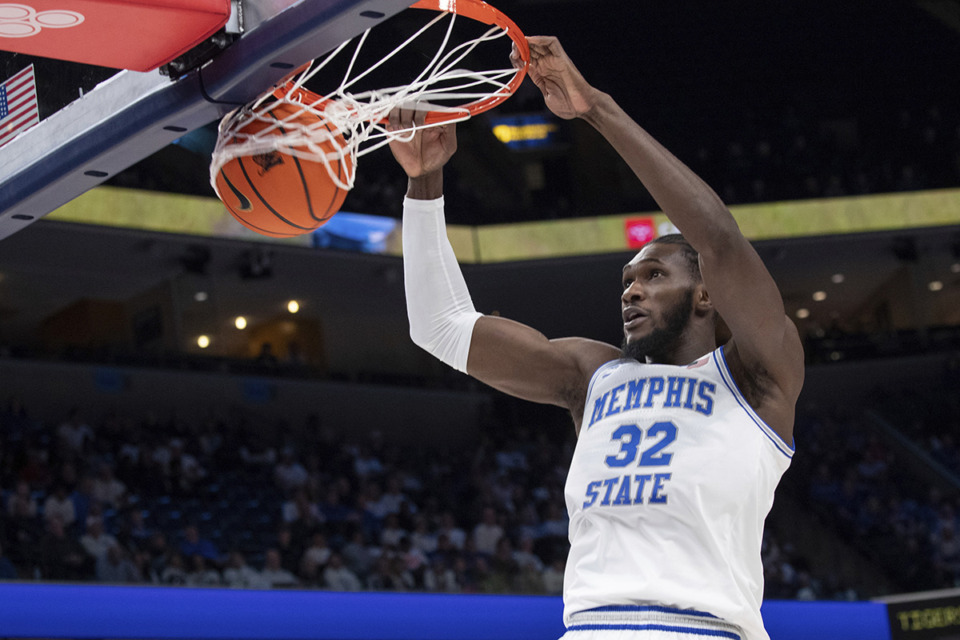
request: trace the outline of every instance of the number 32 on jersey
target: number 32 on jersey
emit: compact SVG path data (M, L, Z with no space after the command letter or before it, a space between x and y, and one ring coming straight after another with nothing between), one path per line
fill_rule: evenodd
M607 467L621 469L634 466L645 472L649 467L660 467L670 465L673 454L666 450L677 438L677 426L671 422L656 422L644 431L635 424L623 424L613 431L611 439L621 445L615 454L608 455L603 459ZM667 504L668 497L665 492L665 486L671 477L671 473L655 473L651 468L650 473L627 473L621 476L593 481L588 484L583 509L596 505L605 506L624 506L640 504ZM641 450L641 444L652 443Z

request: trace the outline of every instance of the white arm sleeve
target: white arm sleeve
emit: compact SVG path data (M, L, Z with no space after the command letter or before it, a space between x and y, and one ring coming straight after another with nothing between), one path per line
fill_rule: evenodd
M476 311L454 253L447 237L444 218L444 198L433 200L420 200L405 198L403 209L402 238L406 302L411 336L413 342L447 364L465 373L474 324L482 314Z

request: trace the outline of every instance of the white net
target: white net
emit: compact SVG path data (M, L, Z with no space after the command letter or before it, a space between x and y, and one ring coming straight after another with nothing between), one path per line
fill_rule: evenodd
M374 151L395 139L410 139L416 129L465 120L512 94L512 83L522 70L513 67L478 71L460 68L471 52L482 44L509 36L518 37L499 26L492 26L477 37L452 45L456 13L440 13L377 62L358 71L358 58L372 31L367 31L354 40L346 42L323 58L316 60L280 89L267 93L252 103L227 114L220 123L217 144L213 153L210 170L211 183L217 190L216 177L225 164L236 158L278 152L324 164L330 177L339 188L348 190L353 187L358 157ZM444 22L446 26L439 49L414 80L399 86L353 92L358 83L428 32ZM306 83L341 55L350 55L340 85L333 91L321 96L306 89ZM425 123L406 130L388 131L385 124L389 115L396 108L411 108L428 112Z

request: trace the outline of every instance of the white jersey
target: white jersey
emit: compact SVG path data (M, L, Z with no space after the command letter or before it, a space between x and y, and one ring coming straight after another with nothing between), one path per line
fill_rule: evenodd
M591 378L582 424L565 487L571 547L564 582L564 622L569 628L574 613L614 605L652 605L704 612L739 626L749 640L767 640L759 610L763 591L763 570L760 556L763 524L773 501L775 488L791 460L793 449L755 414L733 382L721 348L687 366L642 364L632 359L615 360L600 367Z

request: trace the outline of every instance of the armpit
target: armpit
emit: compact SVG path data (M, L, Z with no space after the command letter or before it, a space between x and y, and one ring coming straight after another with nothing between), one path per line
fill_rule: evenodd
M774 380L765 367L758 365L751 369L746 368L739 357L733 357L727 359L727 364L738 388L750 406L755 410L759 409L769 392L770 387L774 384Z

